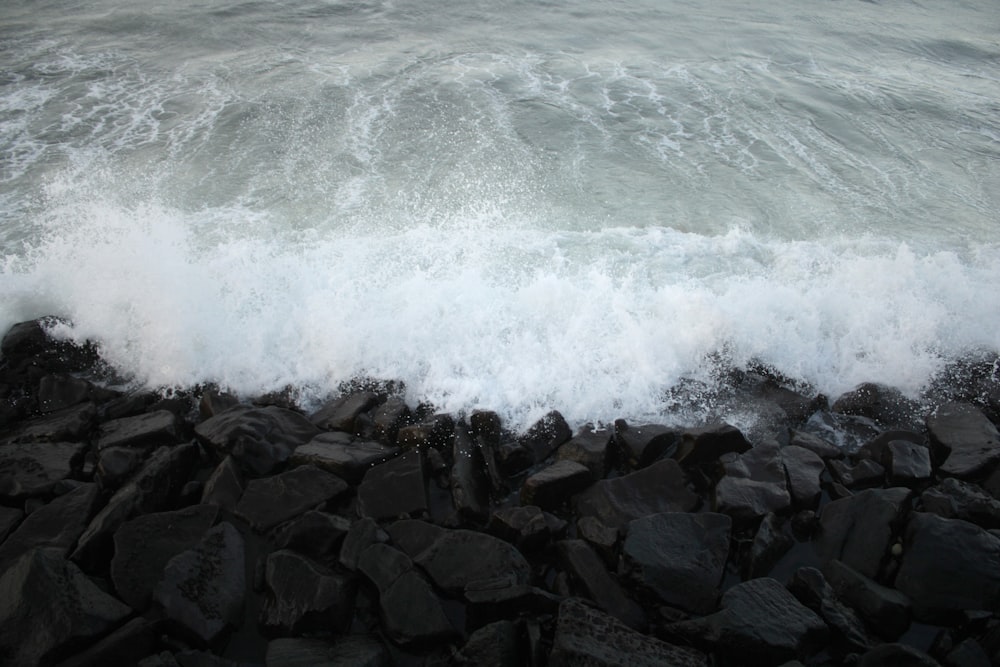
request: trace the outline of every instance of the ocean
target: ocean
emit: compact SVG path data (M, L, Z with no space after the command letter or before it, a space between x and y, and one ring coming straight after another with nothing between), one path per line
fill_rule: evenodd
M511 0L260 1L182 0L160 3L7 0L0 9L0 328L49 313L67 318L58 335L94 341L128 387L172 388L211 382L248 396L295 386L304 405L322 400L354 377L400 380L411 404L426 400L442 411L496 410L515 429L556 408L573 424L614 420L663 421L676 412L678 387L702 387L682 395L696 412L726 368L766 367L802 390L836 396L864 381L882 382L917 397L951 362L1000 350L1000 5L996 1L642 0L628 2Z

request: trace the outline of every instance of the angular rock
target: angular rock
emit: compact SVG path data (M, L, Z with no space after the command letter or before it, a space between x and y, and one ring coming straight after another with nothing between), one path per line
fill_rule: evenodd
M65 560L58 551L47 549L34 549L20 556L0 577L0 653L7 667L34 667L41 664L52 664L74 645L94 640L114 628L132 614L130 608L102 591L73 564Z
M450 482L453 505L463 518L479 521L485 520L489 512L489 494L491 483L488 477L486 461L481 448L473 439L464 424L456 424L454 431L453 446L453 464L450 476Z
M109 561L112 535L124 522L138 515L162 510L172 503L189 477L198 459L198 446L192 442L172 447L162 447L155 451L136 474L114 494L106 506L95 516L81 536L71 558L87 570L93 569Z
M499 509L492 514L486 529L489 533L512 544L525 554L541 549L549 540L550 536L548 524L541 509L536 506L524 506Z
M609 567L616 568L617 560L616 548L619 540L618 531L605 525L594 517L582 517L577 522L577 535L589 544L601 557Z
M576 539L559 541L556 545L560 563L573 577L578 587L585 591L588 598L594 601L600 608L631 628L640 632L645 631L647 623L645 615L640 606L628 597L615 579L609 574L597 553L585 541Z
M288 461L288 466L312 465L332 473L352 484L358 484L369 468L387 461L399 453L400 449L372 441L359 440L344 432L320 433L308 443L295 449Z
M764 517L753 539L744 569L744 579L749 579L765 576L770 573L779 560L793 547L795 542L789 522L785 521L772 513Z
M423 455L417 451L409 451L387 462L369 469L358 488L358 511L360 516L381 520L394 519L402 516L417 517L425 515L428 511L428 495L427 482L423 465Z
M798 600L818 614L827 624L840 641L844 643L849 651L864 651L871 647L872 643L861 619L850 607L840 602L832 588L818 569L803 566L796 571L789 586L790 590Z
M387 542L389 538L388 534L371 518L363 518L353 523L345 536L341 547L339 559L341 565L351 571L356 571L362 562L361 557L366 549L373 544L380 542Z
M390 397L383 403L374 408L371 412L372 421L374 428L373 434L375 439L391 445L395 445L399 429L412 421L412 414L409 408L401 398L395 397Z
M158 447L173 445L182 440L181 423L173 412L166 410L159 410L153 412L104 422L101 426L97 447L99 451L109 447L119 447L140 448L150 452Z
M924 511L948 518L960 519L974 523L985 529L1000 528L1000 501L987 494L977 486L954 478L945 478L939 484L924 491L920 497Z
M416 554L411 554L414 562L422 568L441 589L452 595L461 595L468 585L491 580L500 580L510 585L527 584L531 577L531 568L519 551L511 545L490 535L467 530L443 531L430 546Z
M397 437L397 446L406 449L418 449L425 452L430 449L446 449L451 447L451 442L454 433L455 423L454 419L448 414L439 414L433 416L430 420L415 424L410 424L400 427Z
M517 442L505 442L498 445L495 454L496 460L500 473L509 477L513 476L531 467L535 462L534 455L530 449Z
M740 454L750 449L751 445L738 429L728 424L721 424L713 426L686 430L682 432L673 458L685 466L698 466L714 462L722 455L728 453Z
M910 486L929 479L932 473L932 464L929 449L923 445L904 440L894 440L887 443L882 460L882 464L885 469L889 479L889 483L895 486Z
M812 450L795 445L790 445L781 449L781 460L787 476L789 490L793 504L800 508L815 508L820 498L821 492L821 482L820 477L825 468L825 464L822 458Z
M728 555L732 521L728 515L709 513L695 514L672 512L652 515L630 522L623 549L624 559L632 579L655 594L666 604L700 614L705 614L715 610Z
M66 555L86 528L99 500L99 490L96 484L84 484L76 489L59 497L28 515L0 546L0 572L4 571L23 554L34 548L43 547L55 550L62 555Z
M620 452L630 468L635 469L647 466L661 457L672 454L680 438L680 434L676 431L665 426L653 424L638 426L631 426L623 419L615 420L615 441Z
M203 392L198 402L199 414L202 420L206 420L240 404L239 398L231 394L224 393L215 387L210 387Z
M1000 436L996 428L978 408L970 404L951 401L940 406L927 418L927 426L936 456L941 461L940 470L945 475L960 477L969 477L990 471L1000 460Z
M595 481L604 478L610 468L612 460L612 452L611 448L612 436L608 431L595 429L589 425L582 429L571 439L559 447L556 456L557 461L567 460L579 463L587 467Z
M264 532L342 494L349 488L341 478L307 464L268 478L251 480L236 508L236 514L248 521L255 530Z
M226 456L219 464L205 483L202 491L201 502L205 504L211 504L228 511L233 512L244 492L245 484L244 477L235 459L231 456Z
M24 513L22 509L5 507L0 506L0 546L7 537L20 523L24 517ZM0 570L2 570L3 566L0 566Z
M536 587L525 585L498 585L494 580L468 585L465 590L465 600L469 603L466 607L466 627L475 627L505 619L541 614L552 615L557 613L558 607L563 598Z
M31 496L41 496L50 494L58 482L70 476L82 468L85 447L84 443L62 442L35 442L33 443L18 443L0 446L0 496L15 499L21 499Z
M861 459L853 466L841 461L829 461L827 465L834 478L847 488L856 489L870 488L883 486L885 478L885 469L879 462L869 459Z
M813 452L823 459L836 459L843 458L845 454L844 450L829 442L821 437L805 431L799 431L797 430L792 432L788 445L801 447Z
M195 547L214 523L219 509L210 505L196 505L181 510L143 515L126 522L114 533L115 553L111 563L111 578L119 597L137 611L142 611L148 606L154 588L161 578L168 561L176 555Z
M908 521L905 533L902 562L896 578L896 587L912 600L914 613L917 618L928 623L952 623L960 611L971 610L1000 611L1000 539L975 525L958 519L947 519L928 513L913 513Z
M163 607L168 618L208 644L229 627L238 625L241 619L246 587L244 541L238 531L228 522L222 522L207 533L195 548L176 555L166 565L162 581L156 586L153 597Z
M864 383L839 397L831 408L832 412L866 417L889 427L912 424L919 421L920 407L916 402L906 398L898 389L875 383Z
M258 476L271 473L283 465L296 448L307 443L320 433L320 429L296 412L273 406L258 408L237 406L202 422L195 427L195 435L202 444L213 449L223 456L230 453L247 473Z
M909 598L901 592L881 585L839 561L833 560L824 565L822 572L839 599L852 607L874 633L886 640L892 641L899 638L909 627L912 607Z
M866 417L843 414L821 410L813 414L799 431L811 434L833 445L845 454L852 454L858 451L863 445L879 435L881 429L874 421Z
M96 415L96 409L93 403L88 402L82 404L56 411L29 421L20 426L10 441L15 442L59 442L64 441L77 442L86 438L94 427Z
M622 529L632 520L652 514L667 512L689 512L696 508L700 499L686 485L686 478L679 464L672 459L664 459L633 473L620 477L598 481L574 498L575 510L579 516L593 516L609 527Z
M864 653L857 661L857 667L882 667L886 666L901 667L940 667L940 663L919 649L900 643L887 643L875 647Z
M546 459L561 445L572 438L572 432L562 415L557 411L551 411L530 427L527 432L518 439L518 444L532 453L534 462L540 462Z
M275 543L278 549L289 549L326 565L332 565L337 560L341 544L351 528L351 522L346 518L317 511L308 511L298 518L288 523L275 538Z
M346 635L338 637L331 642L322 639L302 638L287 638L275 639L268 643L265 661L268 667L390 667L392 663L390 654L382 643L377 637L365 635Z
M89 401L98 402L112 398L116 395L113 391L97 387L84 379L65 374L53 374L42 377L39 383L38 397L39 407L42 412L51 412L74 406Z
M0 354L11 366L29 357L42 353L56 342L48 335L48 328L59 321L53 317L45 317L17 323L9 328L0 342Z
M265 570L266 596L260 614L260 624L271 631L297 635L306 632L332 631L339 634L348 631L354 608L355 582L350 578L339 574L292 551L280 550L271 553L267 558Z
M559 606L558 620L549 663L550 667L590 666L595 667L617 665L635 667L661 667L667 665L675 667L708 667L708 659L704 654L689 648L675 646L632 630L613 617L570 597Z
M525 664L520 649L517 625L509 620L501 620L480 628L471 635L454 659L455 665L467 665L477 667L520 667Z
M522 505L535 505L545 509L552 510L567 502L570 496L588 487L592 482L590 470L582 464L571 461L558 461L530 476L524 481L520 493L520 501Z
M96 643L65 661L59 662L58 667L93 667L101 665L142 664L142 660L153 650L158 640L158 623L138 616L129 621Z
M894 526L899 522L907 508L910 491L905 488L889 488L891 489L866 490L852 496L833 501L823 507L820 517L820 532L813 545L822 562L837 559L869 578L876 578L893 539Z
M376 393L365 391L347 394L327 403L315 413L309 416L309 420L321 429L331 431L344 431L350 433L355 433L355 422L358 416L372 409L378 404L379 398Z
M124 447L109 447L101 451L98 458L95 476L102 489L106 491L112 491L121 487L141 466L147 453L142 450Z
M724 454L720 459L725 475L715 486L713 498L716 511L729 515L738 521L749 521L762 517L770 512L777 512L787 509L792 501L787 489L785 472L777 442L760 444L741 455L730 453Z

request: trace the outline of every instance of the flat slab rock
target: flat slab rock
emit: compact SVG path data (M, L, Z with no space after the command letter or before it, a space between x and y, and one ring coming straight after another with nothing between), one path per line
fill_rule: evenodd
M823 507L820 517L820 532L814 544L821 561L839 560L870 578L876 578L893 538L893 525L899 520L906 509L910 493L909 489L897 487L886 489L871 489L831 502Z
M354 606L354 581L304 557L292 551L280 550L272 553L267 558L265 570L265 580L268 593L260 613L260 624L288 634L300 634L307 631L333 630L339 633L348 629Z
M83 484L76 489L55 499L46 505L36 510L26 517L0 546L0 572L4 571L12 562L31 549L38 547L53 548L66 555L86 528L100 498L100 493L97 483Z
M337 475L350 483L358 483L369 468L386 461L400 452L399 448L372 441L358 440L344 432L331 432L318 435L306 444L299 447L292 453L288 463L292 466L310 464Z
M181 438L181 425L175 414L167 410L160 410L144 414L107 421L101 425L101 434L97 443L98 451L110 447L137 447L152 449L160 446L176 444Z
M247 520L256 531L264 532L344 493L348 488L348 484L337 476L310 465L305 465L268 478L252 480L247 487L234 513Z
M428 511L427 483L424 471L422 453L415 451L410 451L389 461L368 469L358 489L358 511L361 516L381 520L395 519L404 516L421 516Z
M17 443L0 447L0 496L11 498L22 498L49 494L59 481L68 477L83 464L84 443L62 442L39 442L37 443Z
M597 666L662 667L668 665L676 667L707 667L708 661L704 654L689 648L675 646L632 630L614 618L576 599L568 598L559 605L558 621L549 662L550 667Z
M669 458L652 464L640 470L620 477L598 481L573 499L578 516L593 516L609 527L623 529L633 520L653 514L667 512L689 512L694 510L700 501L697 495L686 486L686 478L680 464Z
M195 426L195 435L201 443L216 450L222 455L231 454L245 471L258 475L268 474L287 461L293 451L322 432L303 416L295 412L274 406L255 408L241 405L229 409Z
M1000 436L996 428L978 408L970 404L958 402L952 402L939 406L927 419L927 425L932 444L938 453L939 458L945 458L939 469L945 474L960 477L967 477L983 472L1000 461Z

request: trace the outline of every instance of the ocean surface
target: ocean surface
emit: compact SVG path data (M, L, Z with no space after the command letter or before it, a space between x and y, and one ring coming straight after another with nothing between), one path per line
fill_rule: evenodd
M247 396L295 385L305 402L321 400L343 382L359 376L403 380L411 403L427 399L443 410L495 409L516 429L554 408L573 422L663 418L679 385L712 386L722 366L766 365L803 387L835 396L863 381L883 381L915 397L951 360L1000 350L1000 5L996 0L775 0L765 3L725 0L548 1L528 0L261 1L179 0L164 2L6 0L0 7L0 327L50 313L71 320L58 334L98 342L104 356L131 385L163 388L213 381Z

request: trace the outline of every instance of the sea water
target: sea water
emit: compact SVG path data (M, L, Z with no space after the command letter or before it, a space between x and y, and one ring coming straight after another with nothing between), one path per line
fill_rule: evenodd
M883 382L916 396L950 361L1000 349L1000 8L995 0L940 2L837 0L649 0L619 1L461 0L76 2L8 2L0 8L0 327L50 313L69 319L58 335L93 340L129 385L162 388L213 382L245 396L295 386L304 402L320 400L356 377L402 380L410 401L426 400L447 411L498 410L512 428L522 428L551 408L573 422L663 418L672 389L689 381L711 387L719 365L762 364L800 387L834 396L864 381Z

